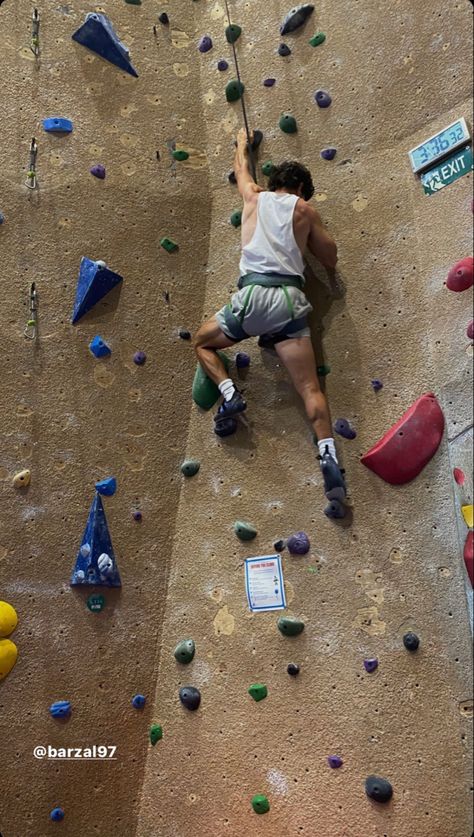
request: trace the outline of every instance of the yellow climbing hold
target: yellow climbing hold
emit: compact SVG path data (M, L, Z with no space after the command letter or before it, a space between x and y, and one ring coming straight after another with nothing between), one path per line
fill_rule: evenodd
M13 486L16 488L26 488L30 484L31 474L29 470L23 470L15 475L13 479Z
M13 668L17 660L18 653L16 645L8 639L0 639L0 680L4 679L10 672Z
M18 617L14 608L8 603L4 601L0 601L0 637L7 637L14 631L18 623Z
M469 505L463 506L461 510L466 524L470 529L474 528L474 508L473 504Z

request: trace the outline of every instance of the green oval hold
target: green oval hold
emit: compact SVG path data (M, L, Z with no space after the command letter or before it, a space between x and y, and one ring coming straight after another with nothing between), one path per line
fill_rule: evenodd
M294 636L298 635L303 631L305 626L304 622L295 618L289 617L281 617L278 621L277 625L279 630L283 635L288 636Z
M152 745L155 746L157 742L163 738L163 729L161 725L157 724L152 724L149 731L149 738Z
M315 47L323 43L326 39L326 35L322 32L318 32L309 40L309 44L314 47Z
M276 170L276 166L270 161L266 161L261 167L263 175L268 177Z
M296 133L297 131L297 126L296 119L292 116L288 114L281 115L279 122L279 126L282 131L289 134Z
M257 530L250 523L242 521L236 521L234 524L234 530L238 538L243 541L249 541L255 538L257 534Z
M270 809L270 805L267 797L263 794L256 794L252 799L251 803L254 811L258 814L263 814L267 813Z
M229 81L225 89L226 96L227 102L234 102L239 100L242 96L244 92L245 88L242 82L234 79L234 80Z
M226 38L228 43L232 44L236 42L240 36L242 32L242 30L240 26L236 24L230 24L225 31Z
M233 227L237 228L241 226L242 212L241 210L233 212L230 218L230 223L231 223Z
M248 689L248 692L253 699L257 702L262 700L267 697L268 691L266 685L259 683L252 684Z
M174 657L179 663L186 664L190 663L193 659L195 655L195 650L196 648L194 640L190 639L186 639L179 642L174 651Z
M183 462L181 466L181 471L185 477L191 477L197 474L200 469L200 463L198 460L188 459Z
M178 161L184 161L188 159L190 154L186 151L181 149L175 149L172 153L173 158Z

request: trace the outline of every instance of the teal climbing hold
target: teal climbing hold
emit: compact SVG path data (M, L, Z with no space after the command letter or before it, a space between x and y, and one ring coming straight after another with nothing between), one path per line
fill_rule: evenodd
M181 471L185 477L191 477L197 474L200 468L200 463L198 460L188 459L183 462L181 466Z
M282 131L288 134L297 133L297 126L296 119L292 116L288 114L283 114L279 121L279 126Z
M244 92L245 88L242 82L234 79L229 81L225 88L226 98L229 103L237 101L241 98Z
M169 238L165 237L160 240L160 244L162 248L166 250L167 252L171 253L177 250L178 249L178 245L172 240Z
M248 689L249 694L257 703L267 697L268 693L268 690L265 684L257 683L251 685Z
M220 392L217 386L207 375L199 363L197 365L192 388L192 397L197 406L206 411L210 410L216 403L220 396ZM224 364L227 372L230 366L230 359L222 352L217 352L218 356Z
M233 44L237 41L241 34L242 30L240 26L236 24L230 24L225 31L226 39L229 44Z
M317 367L317 373L319 377L323 377L328 375L331 371L331 367L327 364L324 364Z
M277 624L279 630L283 635L288 636L294 636L299 635L303 631L305 626L303 621L299 620L295 618L287 617L280 617Z
M270 161L266 161L262 166L262 172L265 176L270 177L272 173L276 170L276 166Z
M233 227L237 228L241 226L242 215L242 211L238 210L233 212L230 218L230 223L231 223Z
M186 151L182 149L175 149L172 153L173 158L178 161L184 161L188 159L190 154Z
M195 644L194 640L190 639L186 639L179 642L174 651L174 656L177 662L184 664L189 664L193 659L195 655Z
M255 538L257 534L257 530L250 523L242 521L236 521L234 524L234 530L238 538L243 541L249 541Z
M270 809L270 805L267 797L263 794L256 794L252 799L252 806L255 813L259 814L263 814L267 813Z
M318 32L309 40L309 44L314 47L318 46L323 43L326 39L326 34L322 32Z

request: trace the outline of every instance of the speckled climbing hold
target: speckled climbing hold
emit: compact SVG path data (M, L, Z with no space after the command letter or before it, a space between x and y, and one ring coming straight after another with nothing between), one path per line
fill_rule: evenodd
M434 394L428 393L419 398L392 427L375 446L362 456L361 461L364 465L390 484L401 485L414 479L422 470L434 455L440 444L444 429L444 416Z
M236 24L231 24L226 27L225 33L226 39L229 44L234 44L238 39L242 33L242 30L240 26Z
M229 103L237 101L241 98L244 92L245 88L243 83L238 80L232 79L234 80L229 81L225 89L226 98Z
M171 253L179 249L178 244L169 238L165 237L160 240L160 246L164 249L169 253Z
M288 114L283 114L279 121L279 126L281 130L285 133L290 134L297 132L297 124L296 119L292 116Z
M234 530L238 538L242 541L249 541L255 538L257 534L257 531L253 525L247 522L237 520L234 524Z
M300 671L300 669L299 665L293 663L289 663L287 667L287 672L290 676L294 677L298 675Z
M328 375L331 371L331 367L327 364L322 364L324 365L317 366L317 373L319 377L324 377Z
M186 639L181 641L180 641L174 650L174 656L177 662L184 664L188 664L194 659L196 647L193 639Z
M473 340L474 338L474 320L471 320L466 330L466 334L468 338L468 339Z
M101 164L95 164L89 170L92 175L97 178L102 180L106 178L106 167Z
M241 351L236 354L235 359L236 368L241 369L248 368L251 362L250 357L247 353Z
M60 807L55 807L50 813L50 818L52 821L56 821L58 822L63 820L65 815L65 814L64 810Z
M109 477L95 483L95 487L99 494L106 496L112 496L116 493L117 487L117 481L115 477Z
M146 698L144 695L140 694L135 694L131 701L133 708L140 710L143 709L146 703Z
M186 708L191 711L195 711L199 708L201 700L201 694L199 690L195 687L189 686L184 686L179 691L179 698L182 704Z
M275 85L276 81L276 79L274 78L265 78L263 82L263 86L268 87L272 87Z
M464 561L469 578L472 586L474 586L474 533L471 529L467 534L465 544L464 543L463 555Z
M86 526L73 570L70 582L71 586L96 586L117 587L121 586L120 574L117 566L101 496L96 493L90 509ZM105 573L100 571L99 561L104 569Z
M178 334L179 334L180 339L187 341L191 340L191 333L186 329L180 329Z
M186 151L182 149L176 149L172 151L172 155L175 160L180 161L184 161L188 159L190 154Z
M301 531L294 534L289 537L287 541L287 547L290 553L294 555L305 555L309 552L310 546L310 541L308 536L305 532Z
M315 100L317 105L321 108L327 108L331 105L332 99L330 95L327 91L322 90L318 90L314 95Z
M238 210L239 211L234 211L230 217L230 223L231 223L233 227L237 228L241 226L242 215L242 211Z
M220 396L220 392L217 386L207 375L199 363L197 365L192 388L192 397L197 406L206 411L212 408ZM217 352L218 356L224 364L227 372L230 367L230 359L222 352Z
M334 431L346 439L351 440L356 438L356 432L347 419L343 418L335 420L334 427Z
M320 154L321 158L327 161L329 161L333 160L336 155L337 151L337 149L333 147L329 147L322 150L321 150Z
M200 466L200 461L193 459L188 459L182 462L181 471L183 475L187 477L191 477L198 473Z
M288 636L297 636L303 631L305 626L304 622L298 619L290 617L280 617L277 624L278 629L283 635Z
M461 510L462 514L467 527L471 529L474 528L474 507L471 503L470 505L462 505Z
M135 353L133 357L133 361L135 364L140 366L145 364L147 358L146 353L140 350L136 352Z
M18 616L16 610L8 603L4 601L0 601L0 637L7 637L16 629L18 622Z
M254 701L258 702L262 700L267 697L268 691L266 685L260 683L256 683L251 685L248 689L248 693L254 700Z
M11 671L16 663L18 655L18 651L15 643L8 639L0 639L0 680L4 679Z
M282 35L293 32L304 24L314 10L314 6L309 4L303 4L291 9L286 16L280 28L280 33Z
M378 659L376 658L369 658L364 660L364 667L368 674L369 673L373 673L378 667Z
M134 77L139 77L131 63L129 51L119 39L109 18L102 13L92 12L87 14L84 23L72 34L72 39Z
M270 805L268 799L264 794L258 794L253 797L251 801L252 807L255 813L259 814L263 814L267 813L270 809Z
M365 790L368 797L377 802L382 803L386 803L393 797L393 789L391 783L386 779L371 774L365 781Z
M207 35L201 36L198 46L198 48L201 53L206 53L212 49L213 43L211 37Z
M419 648L420 642L419 637L415 633L411 632L407 632L403 637L403 643L406 649L411 652L415 652Z
M291 49L285 43L281 43L278 48L278 54L282 57L286 57L290 55L291 55Z
M279 552L283 551L286 547L286 540L282 539L275 541L274 546L275 551Z
M89 349L96 358L100 358L108 356L111 354L111 350L107 343L97 334L92 340L89 345Z
M31 472L27 469L26 469L19 472L14 476L13 481L13 486L18 489L23 489L28 487L30 483L31 479Z
M446 281L447 288L455 292L461 292L470 288L473 284L474 278L474 261L473 257L467 257L456 263L449 271Z
M150 726L149 735L149 739L152 746L156 745L158 741L162 740L163 736L163 729L161 725L155 723Z
M218 61L217 65L217 69L222 72L227 70L229 66L228 62L224 59L222 59Z
M142 512L139 510L134 510L133 513L133 519L137 522L143 521L142 520L142 516L143 518Z
M343 762L342 758L336 755L331 755L327 757L327 759L328 765L333 769L337 769L343 766Z
M70 701L65 700L57 701L50 705L49 709L50 715L54 718L65 718L70 716L71 710L71 705Z
M159 22L163 25L169 25L169 17L167 13L165 12L161 12L158 18Z
M371 381L371 385L374 391L375 392L376 392L380 391L383 387L383 382L379 379L372 379Z
M73 310L72 321L73 324L77 323L80 318L88 312L114 288L123 281L122 276L110 270L103 261L93 260L83 257L81 260L77 284L75 301Z
M266 161L261 167L263 175L268 177L276 170L276 166L270 161Z
M326 39L326 34L321 31L316 33L315 34L309 41L309 44L314 47L316 47L322 44Z
M71 133L73 130L73 125L72 121L66 118L62 117L51 117L43 120L43 128L45 132L52 133Z
M94 594L89 597L88 598L86 603L88 608L91 612L101 612L105 606L106 601L104 596L99 594Z
M328 505L325 509L324 513L328 518L333 519L342 519L347 515L347 510L343 503L336 499L333 499Z

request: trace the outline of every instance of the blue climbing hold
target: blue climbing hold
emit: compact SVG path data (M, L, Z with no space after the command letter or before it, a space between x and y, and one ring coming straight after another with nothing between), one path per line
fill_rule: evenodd
M380 391L383 387L383 382L379 379L372 379L371 382L372 387L374 391L375 392L376 392Z
M283 35L293 32L304 24L314 10L314 5L305 4L292 8L286 16L280 28L280 34Z
M92 354L97 358L100 358L111 355L111 349L99 335L96 335L89 344L89 348Z
M134 77L139 77L130 60L129 51L119 39L108 17L100 13L93 12L87 14L84 22L80 28L72 35L72 39Z
M143 709L145 705L146 701L146 697L145 696L140 694L136 694L132 699L131 704L132 702L132 706L136 709Z
M54 821L61 821L64 819L65 813L63 809L59 807L55 807L50 813L50 819Z
M321 150L320 154L321 158L328 161L333 160L337 152L337 149L333 147L329 147L322 150Z
M71 586L87 585L92 586L121 587L121 580L114 553L105 513L100 494L96 493L91 506L88 519L70 582Z
M43 119L43 128L45 132L52 133L71 133L73 130L73 125L72 121L66 118L60 117L52 117Z
M95 261L83 257L81 261L72 320L73 325L74 324L117 285L123 280L123 277L107 268L103 262Z
M263 81L263 85L266 87L271 87L275 85L276 81L276 79L274 78L267 78Z
M367 673L373 673L378 667L378 659L376 658L368 658L364 660L364 667Z
M106 496L112 496L116 493L117 487L117 482L115 477L110 477L96 483L95 487L99 494Z
M71 711L71 703L65 700L61 700L54 703L49 707L49 712L53 718L64 718L69 716Z
M223 60L219 60L217 64L217 69L220 71L226 71L228 68L228 63L226 60L222 59Z
M329 93L323 90L319 90L315 93L314 97L317 104L321 108L327 108L331 105L332 99Z
M344 438L351 440L356 438L356 432L347 419L343 418L339 418L334 424L334 428L336 432Z
M278 50L278 54L283 57L289 56L291 54L291 50L285 43L281 43L279 46Z

